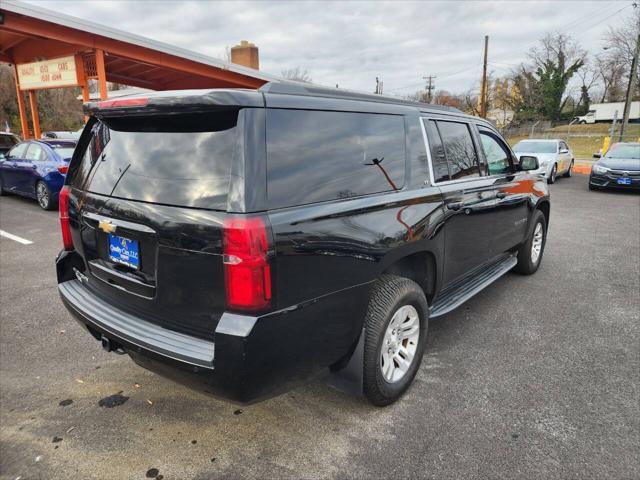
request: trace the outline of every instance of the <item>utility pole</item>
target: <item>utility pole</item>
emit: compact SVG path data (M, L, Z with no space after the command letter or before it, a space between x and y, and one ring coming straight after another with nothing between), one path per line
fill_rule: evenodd
M621 125L620 136L619 140L620 142L624 141L625 130L629 120L630 110L633 93L635 89L635 82L638 75L638 59L640 52L640 32L636 38L636 42L634 56L632 62L629 80L626 93L625 103L623 117ZM633 6L637 8L637 4Z
M380 78L376 77L376 85L375 92L373 93L377 94L381 93L379 91L379 79Z
M482 118L486 118L487 112L487 93L488 89L487 80L487 70L488 50L488 46L489 36L485 34L484 45L484 51L483 72L481 88L481 96L480 115Z
M424 87L427 92L427 103L431 103L432 97L432 90L435 90L435 85L434 81L437 77L434 75L431 75L423 77L424 80L428 80L428 84Z

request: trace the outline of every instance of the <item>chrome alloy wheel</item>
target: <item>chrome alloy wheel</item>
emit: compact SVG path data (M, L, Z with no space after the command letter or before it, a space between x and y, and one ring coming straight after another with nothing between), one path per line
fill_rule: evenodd
M417 311L415 307L411 305L404 305L397 310L393 315L384 335L381 351L380 366L381 372L385 380L390 383L395 383L402 379L412 365L417 348L420 331L420 319Z
M543 241L543 228L542 223L537 223L534 231L532 244L531 251L531 260L534 265L538 262L541 253Z
M36 191L37 199L39 204L43 209L47 209L49 205L49 194L46 185L40 181L37 186Z

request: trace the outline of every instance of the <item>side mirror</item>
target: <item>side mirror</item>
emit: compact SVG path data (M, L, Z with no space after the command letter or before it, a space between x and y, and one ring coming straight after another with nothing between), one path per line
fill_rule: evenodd
M568 153L570 151L567 149L561 149L560 148L559 153L564 154Z
M537 170L539 167L539 162L537 157L533 156L520 156L519 169L521 171L526 171Z
M594 153L593 156L593 158L599 158L597 159L601 158L601 153L597 152L599 153Z

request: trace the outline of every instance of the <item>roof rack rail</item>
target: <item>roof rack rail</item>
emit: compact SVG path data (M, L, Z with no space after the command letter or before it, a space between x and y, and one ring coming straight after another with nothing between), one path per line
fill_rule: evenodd
M401 105L413 106L418 108L440 110L462 113L459 109L453 107L423 103L382 95L355 91L351 90L327 87L291 81L285 81L281 82L268 82L258 89L265 93L271 93L310 96L320 96L334 98L339 98L353 100L390 103Z

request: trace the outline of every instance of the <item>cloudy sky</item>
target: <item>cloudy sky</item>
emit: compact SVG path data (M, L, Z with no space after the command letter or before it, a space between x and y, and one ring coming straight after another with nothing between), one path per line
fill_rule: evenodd
M261 70L278 75L285 69L299 66L307 70L314 82L373 92L376 75L383 80L385 94L407 95L424 87L423 75L436 75L436 88L459 92L478 87L482 64L483 36L489 34L489 70L501 76L525 59L525 52L548 32L559 31L571 34L591 54L601 51L602 37L609 27L614 28L632 13L631 0L617 1L399 2L364 1L328 2L287 2L139 1L128 0L112 1L46 0L31 3L212 56L221 57L227 47L245 39L254 42L260 49Z

